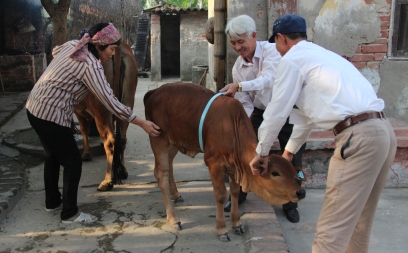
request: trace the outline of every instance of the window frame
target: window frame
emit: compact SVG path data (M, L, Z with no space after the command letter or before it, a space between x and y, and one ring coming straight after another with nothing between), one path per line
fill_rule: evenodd
M389 47L388 54L390 59L396 59L407 60L408 58L408 48L404 50L400 51L397 50L398 42L398 38L400 34L400 30L399 28L400 24L401 10L401 5L406 4L408 5L408 0L396 0L392 1L393 4L391 10L391 14L389 34Z

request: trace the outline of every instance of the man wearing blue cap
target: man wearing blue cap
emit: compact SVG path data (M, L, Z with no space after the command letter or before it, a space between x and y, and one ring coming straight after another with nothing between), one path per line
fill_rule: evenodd
M221 91L225 91L225 95L235 96L242 104L251 121L255 133L258 134L258 129L263 119L262 116L267 105L270 102L272 94L272 87L275 80L275 74L278 63L281 57L274 44L266 41L257 41L256 34L256 25L254 20L247 15L240 15L232 19L227 23L225 31L229 38L232 47L239 55L232 69L233 82L225 86ZM299 222L299 213L297 209L297 203L290 202L282 206L287 219L294 223ZM293 125L287 120L278 135L279 142L282 150L283 150L292 132ZM295 166L302 167L302 156L305 146L304 144L295 155L291 163ZM238 200L241 204L246 198L246 194L241 189ZM224 211L229 212L231 207L231 196L224 206Z
M368 252L370 234L377 204L386 181L388 171L394 159L396 151L396 139L392 126L384 116L384 101L378 98L371 84L350 62L338 55L306 40L302 34L306 32L306 22L301 16L290 14L278 18L274 23L272 36L269 41L276 43L276 47L282 57L277 69L272 98L264 113L264 120L259 129L259 142L256 150L257 154L250 163L253 174L258 175L265 172L253 166L257 161L267 165L268 160L264 158L267 154L282 126L295 105L299 108L297 117L292 117L295 121L293 131L282 156L291 161L293 156L306 140L315 125L323 129L332 129L336 136L334 153L330 161L327 177L326 192L322 209L317 222L316 235L312 249L312 253L361 253Z

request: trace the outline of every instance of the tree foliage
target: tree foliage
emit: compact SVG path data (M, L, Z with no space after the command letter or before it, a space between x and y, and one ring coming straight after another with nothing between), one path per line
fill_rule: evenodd
M182 8L192 8L196 7L207 8L208 6L208 0L167 0L163 1L157 0L143 0L141 1L145 10L161 4L166 4L171 5Z

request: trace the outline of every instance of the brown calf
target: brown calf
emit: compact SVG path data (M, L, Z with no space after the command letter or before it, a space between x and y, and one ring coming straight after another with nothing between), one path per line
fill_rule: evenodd
M209 171L212 182L216 204L216 227L219 239L223 241L229 241L223 207L227 193L224 178L224 173L231 177L230 189L232 206L230 216L234 233L241 235L244 231L240 219L238 204L239 184L245 192L252 192L272 205L280 205L290 201L296 202L305 197L305 192L297 183L298 178L297 172L288 161L280 156L271 155L267 175L261 176L253 176L250 169L249 164L255 154L257 140L249 119L239 101L233 98L221 96L215 99L209 109L204 121L202 133L204 150L200 150L198 133L200 118L208 101L212 98L214 92L194 84L178 83L171 83L146 93L144 99L146 119L153 121L162 129L159 137L149 138L155 158L155 164L154 173L163 196L168 221L177 229L181 229L181 223L171 201L170 196L177 202L183 200L177 189L173 174L173 159L178 151L191 157L204 151L204 159Z

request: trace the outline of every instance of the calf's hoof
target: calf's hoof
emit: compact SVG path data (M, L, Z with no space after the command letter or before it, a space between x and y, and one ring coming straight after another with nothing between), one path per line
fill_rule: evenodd
M92 159L92 155L89 153L84 153L83 155L82 153L81 160L84 161L91 161Z
M178 222L178 223L172 225L173 227L174 228L178 231L182 230L181 223L182 222Z
M228 235L228 233L224 233L226 234L218 235L218 239L223 242L227 242L231 240L230 239Z
M238 235L242 235L245 231L242 225L241 225L237 227L233 227L233 232Z
M97 191L109 191L113 189L113 183L111 182L107 184L106 183L102 183L98 186Z
M184 198L183 200L182 196L178 197L180 198L174 199L174 203L184 202Z

